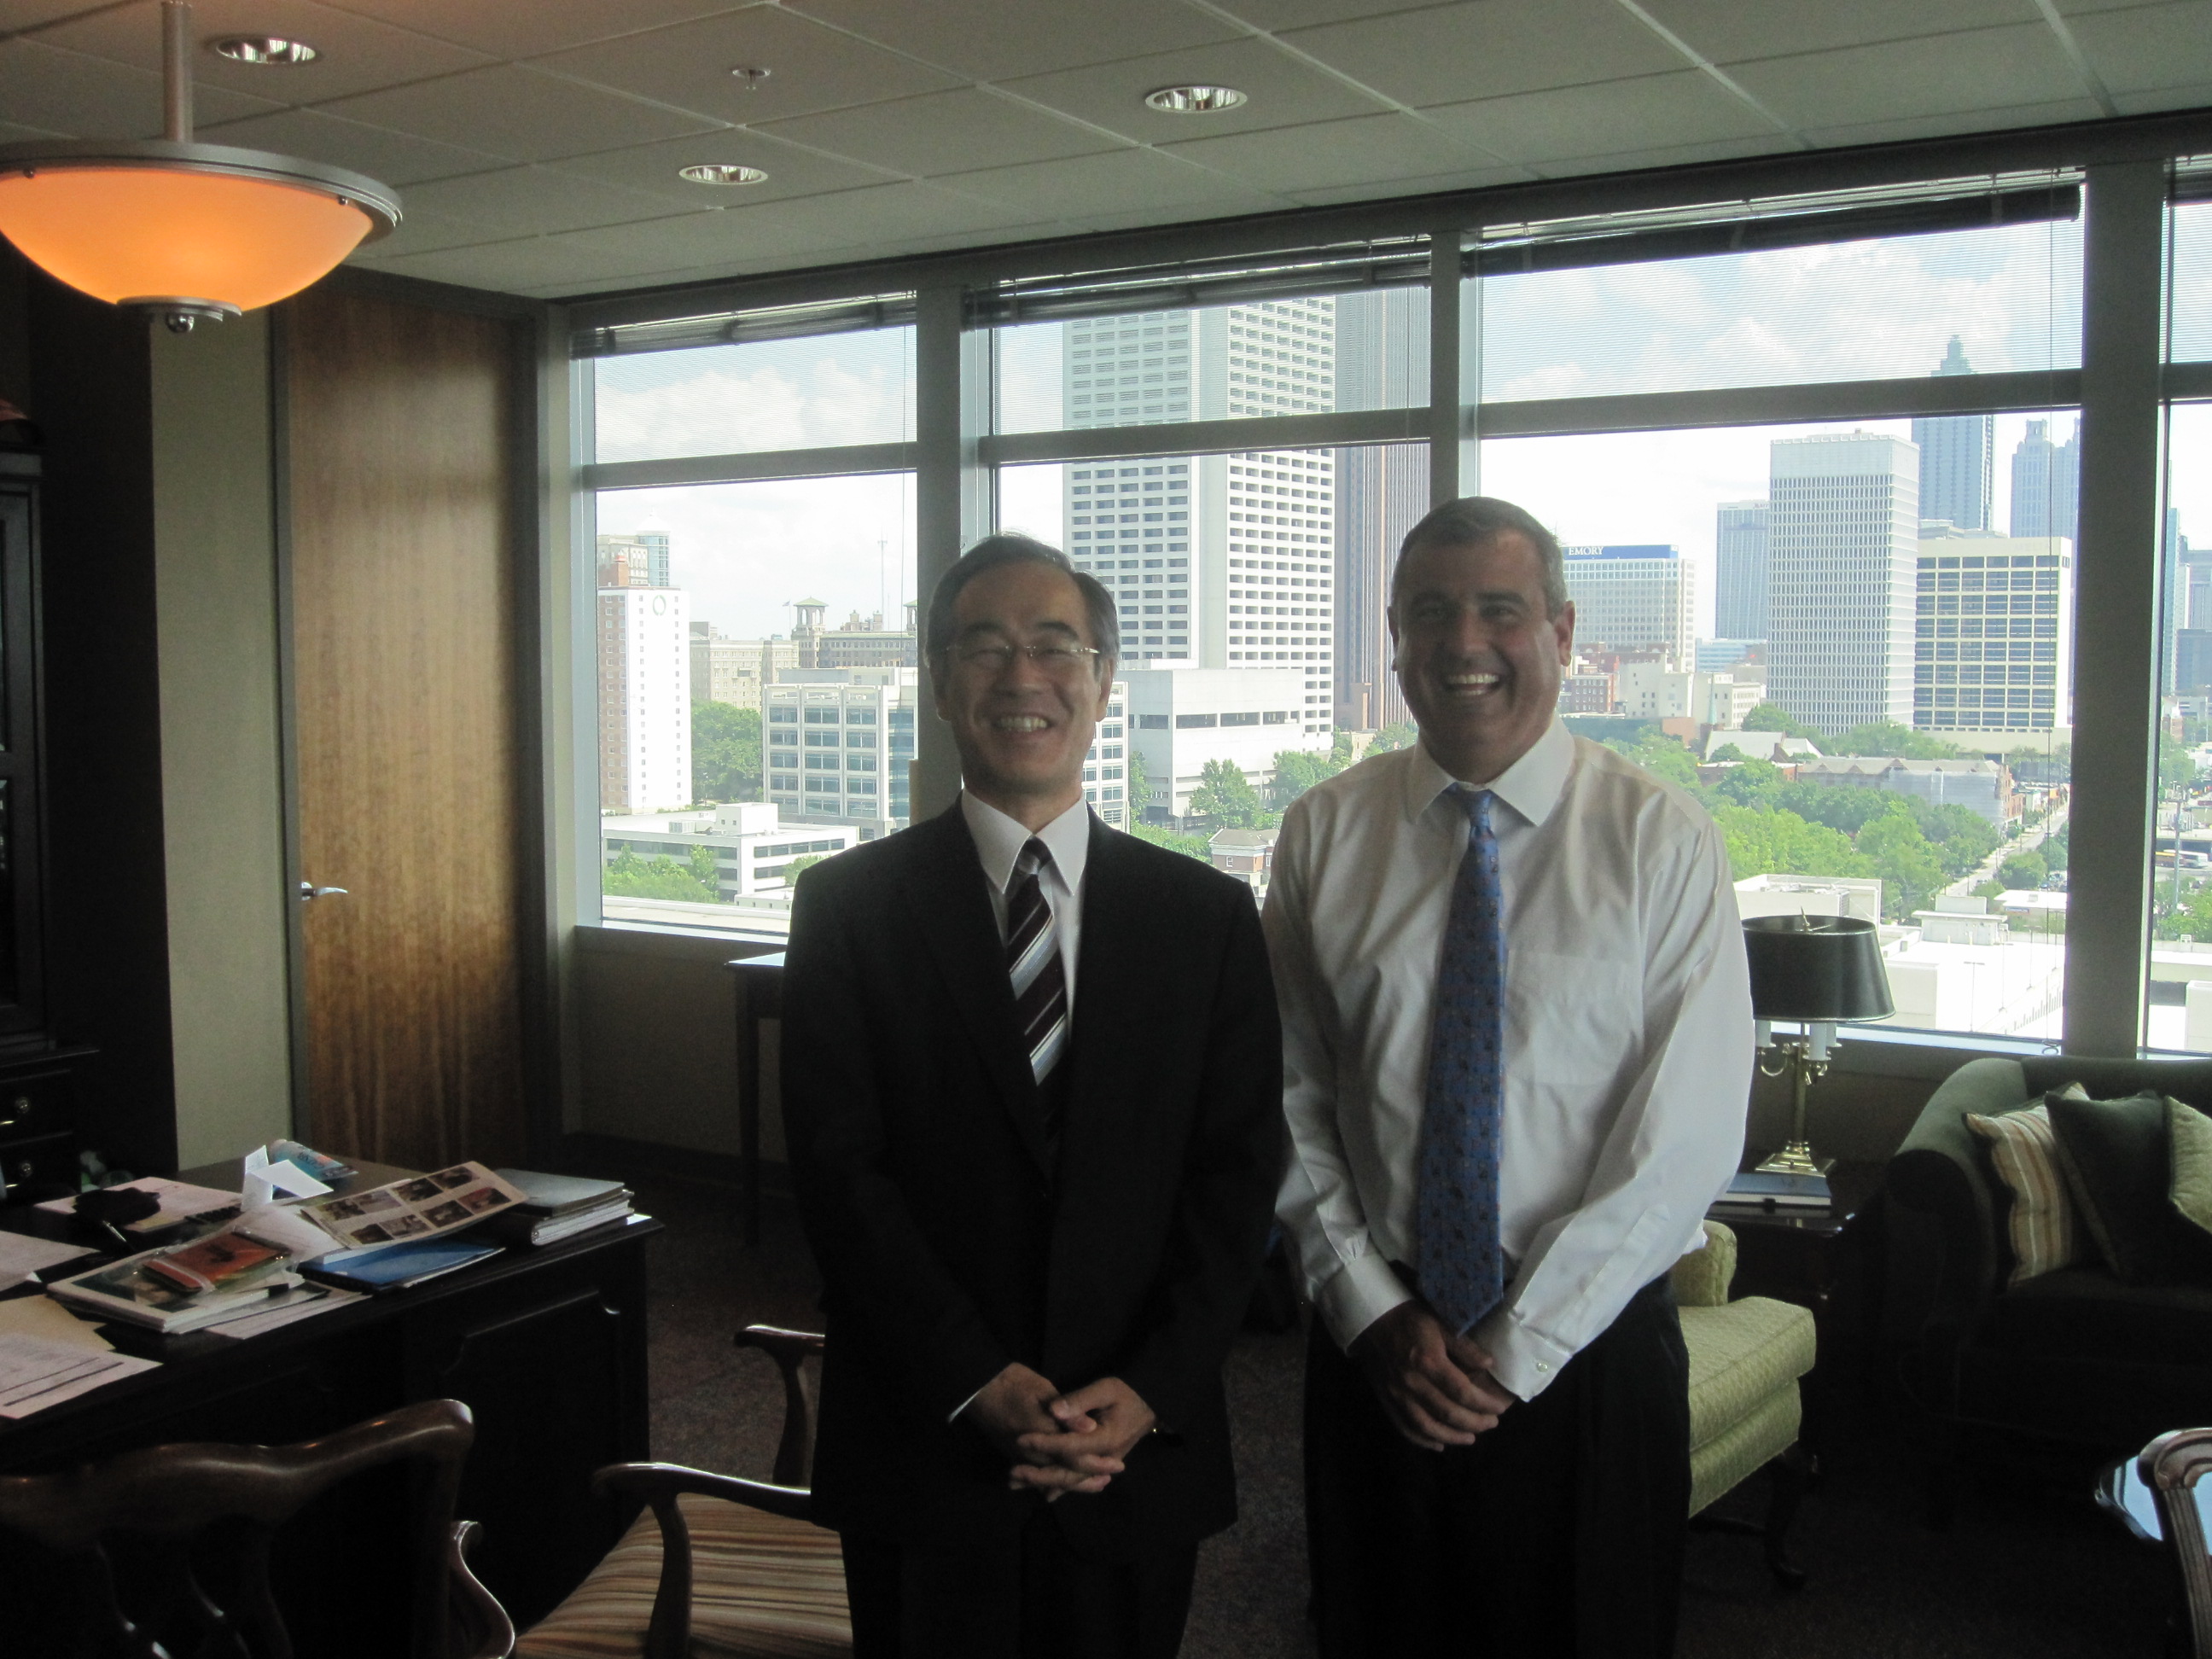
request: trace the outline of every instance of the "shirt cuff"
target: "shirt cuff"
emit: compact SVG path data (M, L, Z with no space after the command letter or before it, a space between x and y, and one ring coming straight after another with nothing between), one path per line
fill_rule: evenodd
M1352 1343L1375 1320L1414 1297L1385 1259L1370 1252L1344 1261L1339 1272L1318 1287L1316 1300L1329 1333L1340 1348L1348 1351Z
M1573 1355L1572 1352L1538 1335L1517 1318L1510 1300L1474 1327L1472 1339L1493 1358L1492 1376L1522 1402L1533 1399L1551 1384Z
M988 1381L982 1388L979 1388L951 1413L946 1419L948 1424L957 1423L959 1418L988 1385Z

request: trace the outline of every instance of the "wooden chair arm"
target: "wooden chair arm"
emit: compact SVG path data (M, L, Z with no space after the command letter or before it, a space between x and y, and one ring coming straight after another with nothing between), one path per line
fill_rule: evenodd
M767 1353L777 1365L784 1384L786 1408L784 1424L771 1475L778 1486L796 1487L805 1485L813 1437L812 1407L801 1370L805 1358L823 1353L826 1339L820 1334L795 1331L764 1325L749 1325L733 1339L738 1348L757 1348Z
M451 1601L457 1628L452 1649L458 1659L510 1659L517 1638L514 1624L501 1603L475 1575L466 1558L483 1530L477 1521L460 1521L453 1526L447 1553Z
M665 1463L624 1463L604 1467L592 1477L594 1494L617 1493L651 1504L658 1513L681 1494L689 1493L713 1497L796 1520L811 1521L811 1493L804 1488L766 1483Z

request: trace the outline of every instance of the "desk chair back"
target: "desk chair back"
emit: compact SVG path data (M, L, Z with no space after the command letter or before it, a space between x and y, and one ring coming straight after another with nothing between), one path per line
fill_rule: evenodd
M2196 1485L2212 1466L2212 1428L2202 1427L2170 1431L2154 1439L2139 1455L2137 1473L2156 1501L2163 1535L2177 1565L2186 1607L2194 1659L2212 1659L2212 1563L2197 1501Z
M270 1546L278 1529L327 1488L361 1472L403 1460L420 1463L417 1575L410 1605L410 1655L419 1659L499 1659L512 1649L514 1631L502 1608L467 1569L464 1552L477 1527L452 1518L462 1468L475 1433L467 1406L443 1399L419 1403L309 1442L281 1447L187 1443L137 1450L63 1474L0 1478L0 1524L81 1565L94 1607L88 1620L88 1650L136 1659L292 1659L294 1650L270 1583ZM142 1540L156 1565L153 1583L121 1583L109 1547L125 1539ZM229 1558L228 1606L218 1604L195 1569L210 1550Z

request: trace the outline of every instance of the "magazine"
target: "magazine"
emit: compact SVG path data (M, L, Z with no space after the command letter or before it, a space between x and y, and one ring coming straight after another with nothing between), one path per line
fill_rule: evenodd
M177 1249L148 1257L145 1270L189 1292L211 1292L232 1285L253 1271L283 1257L283 1251L244 1235L234 1227Z
M47 1285L47 1294L96 1319L118 1321L173 1334L213 1323L303 1282L285 1256L242 1238L239 1244L263 1253L259 1260L230 1273L217 1287L190 1290L173 1278L150 1268L150 1261L167 1252L146 1252Z
M343 1247L356 1249L436 1237L485 1218L525 1200L525 1193L484 1166L472 1162L362 1192L312 1200L295 1206L296 1213L313 1222Z

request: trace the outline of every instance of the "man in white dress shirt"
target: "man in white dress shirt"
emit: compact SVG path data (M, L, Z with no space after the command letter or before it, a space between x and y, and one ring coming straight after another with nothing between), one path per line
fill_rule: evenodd
M1277 1205L1316 1310L1305 1404L1308 1514L1324 1655L1663 1655L1671 1650L1689 1488L1686 1358L1666 1277L1739 1161L1754 1047L1744 950L1722 836L1687 795L1565 728L1554 712L1575 624L1556 539L1522 508L1474 497L1439 507L1408 533L1394 575L1390 615L1399 674L1421 738L1314 787L1285 816L1265 920L1284 1022L1285 1103L1293 1148Z

